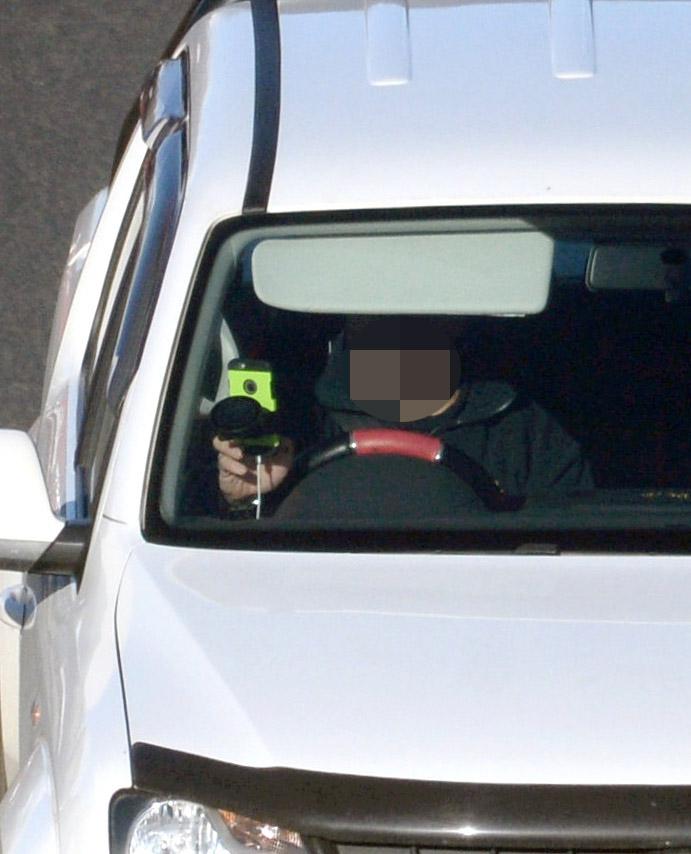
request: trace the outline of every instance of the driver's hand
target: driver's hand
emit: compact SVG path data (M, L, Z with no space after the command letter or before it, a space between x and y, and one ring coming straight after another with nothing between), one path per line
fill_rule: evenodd
M219 488L226 500L230 502L257 496L257 474L256 457L245 454L234 440L223 440L214 436L213 445L218 454ZM279 447L271 455L262 457L261 476L261 492L266 493L278 487L283 481L292 467L294 458L294 445L291 439L282 437Z

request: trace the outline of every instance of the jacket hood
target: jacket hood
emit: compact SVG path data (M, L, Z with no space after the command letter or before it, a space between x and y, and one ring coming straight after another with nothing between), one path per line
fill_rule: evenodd
M434 416L402 424L396 421L391 423L392 427L427 432L437 432L458 426L487 421L509 410L518 399L519 395L516 389L508 383L488 380L471 380L460 383L460 402L441 416ZM322 407L335 413L356 414L364 420L370 418L350 398L349 385L349 368L348 351L343 344L343 336L339 335L333 343L330 357L325 368L315 386L315 395ZM373 423L382 424L382 419L371 418Z

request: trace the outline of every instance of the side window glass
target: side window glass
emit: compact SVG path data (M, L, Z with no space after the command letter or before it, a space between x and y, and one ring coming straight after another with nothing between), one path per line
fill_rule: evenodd
M106 350L109 332L119 327L127 291L131 285L131 278L141 240L141 234L144 221L145 199L144 181L140 177L131 200L119 235L106 281L97 309L82 367L80 397L81 411L81 428L76 457L78 478L81 482L82 514L88 515L89 497L93 491L90 473L95 452L94 441L98 434L98 426L105 416L103 404L105 379L103 375L109 360Z
M140 186L134 200L134 211L125 235L120 256L117 261L111 286L107 292L102 315L97 332L96 349L96 358L101 350L107 326L110 320L117 293L122 283L129 264L131 263L138 240L143 222L144 204L144 195Z
M139 178L125 217L115 248L113 257L96 313L82 368L82 385L81 394L84 411L88 408L94 371L103 343L106 331L111 318L116 298L123 284L128 268L132 265L139 240L144 214L144 196L143 181Z
M104 291L83 367L84 412L76 460L84 501L83 512L87 516L97 500L105 473L122 403L138 366L172 245L181 206L184 171L185 134L182 128L165 139L145 163L139 192L133 196L118 252L114 256L110 285Z

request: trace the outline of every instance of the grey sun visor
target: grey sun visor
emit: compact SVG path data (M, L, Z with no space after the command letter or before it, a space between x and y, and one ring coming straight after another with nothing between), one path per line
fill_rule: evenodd
M554 253L554 240L539 232L527 230L508 231L324 237L293 237L261 240L254 248L252 255L252 275L256 294L264 303L278 308L303 312L345 314L440 314L465 315L522 315L542 312L548 301Z

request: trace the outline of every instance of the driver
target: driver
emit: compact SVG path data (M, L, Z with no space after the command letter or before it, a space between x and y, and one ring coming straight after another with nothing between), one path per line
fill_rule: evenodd
M578 444L537 404L524 398L509 383L464 379L459 353L454 343L465 322L446 318L351 316L346 322L345 332L335 340L327 366L316 384L315 395L320 408L320 440L343 432L366 427L394 427L434 435L471 457L509 494L527 496L538 493L562 493L593 488L591 472ZM231 509L247 507L257 494L257 470L254 457L247 457L237 443L213 438L213 445L218 454L218 482L222 496ZM296 449L292 440L284 437L277 451L261 465L261 493L275 490L285 479L293 464Z

